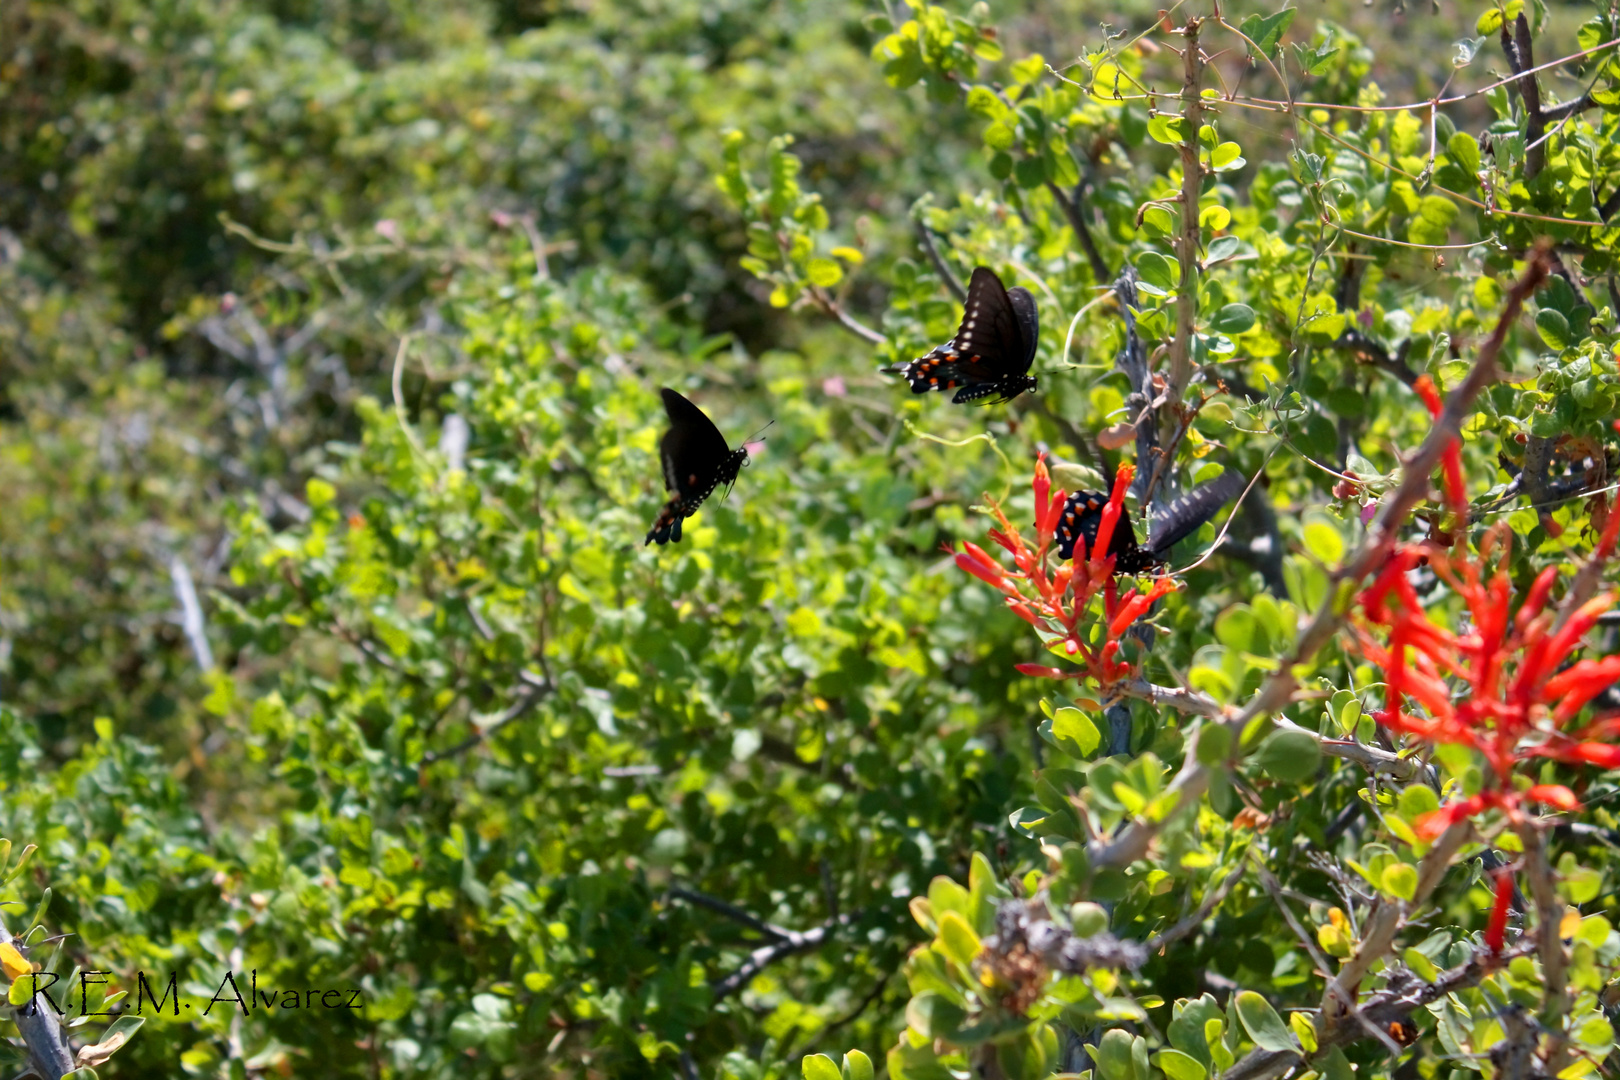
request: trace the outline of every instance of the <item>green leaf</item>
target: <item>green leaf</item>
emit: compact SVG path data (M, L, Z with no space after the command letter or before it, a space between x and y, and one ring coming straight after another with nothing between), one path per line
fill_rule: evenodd
M1086 901L1073 904L1070 909L1070 922L1075 935L1081 937L1090 937L1107 929L1109 922L1107 910L1101 905L1094 902Z
M311 510L319 510L329 505L334 501L336 494L336 488L330 483L317 477L312 477L306 483L306 497Z
M1181 116L1162 113L1149 119L1147 129L1149 136L1157 142L1167 145L1179 145L1184 141L1185 121Z
M1179 267L1157 252L1147 251L1139 255L1136 262L1137 269L1140 280L1167 292L1173 290L1179 278Z
M808 264L807 273L812 284L822 288L828 288L836 285L844 278L843 269L835 259L822 257L811 258Z
M1481 157L1477 142L1471 134L1459 130L1451 136L1447 143L1447 151L1462 169L1471 174L1477 173L1480 167Z
M1208 1074L1204 1065L1190 1055L1174 1049L1162 1049L1153 1056L1152 1061L1171 1080L1205 1080Z
M1166 237L1172 235L1175 230L1175 218L1166 207L1157 204L1147 207L1141 214L1143 225L1153 237Z
M980 950L980 939L964 918L955 911L947 911L939 919L939 940L947 956L966 970L970 969L973 960Z
M1439 797L1431 786L1425 783L1413 783L1402 791L1397 801L1397 806L1401 815L1410 821L1439 808Z
M1406 964L1414 974L1428 982L1432 982L1438 977L1439 971L1435 964L1425 955L1416 948L1406 948L1403 953L1403 958Z
M875 1070L870 1058L860 1050L850 1050L844 1055L843 1064L843 1080L874 1080Z
M842 1074L836 1063L829 1056L822 1054L818 1054L811 1056L806 1056L801 1063L802 1075L805 1080L842 1080Z
M1101 742L1100 733L1094 723L1079 709L1062 708L1057 710L1051 721L1051 729L1055 744L1072 756L1088 759L1098 748Z
M1104 1080L1149 1080L1149 1077L1136 1077L1132 1054L1133 1037L1123 1029L1111 1028L1103 1034L1096 1048L1088 1047Z
M1287 1026L1269 1002L1257 992L1245 991L1237 995L1236 1006L1238 1016L1249 1036L1260 1049L1276 1052L1297 1052L1298 1048Z
M1274 51L1283 34L1287 31L1297 13L1297 8L1286 8L1269 16L1251 15L1244 19L1240 27L1242 34L1255 44L1261 52L1269 54Z
M1307 550L1322 563L1330 569L1337 567L1344 554L1345 547L1343 537L1337 528L1323 516L1312 516L1307 519L1303 529L1303 542Z
M1321 1073L1324 1080L1356 1080L1357 1075L1353 1070L1347 1058L1342 1049L1334 1046L1321 1060Z
M1387 892L1403 900L1410 901L1414 900L1419 879L1416 869L1409 864L1402 862L1395 862L1385 868L1380 879L1381 887Z
M1045 70L1046 62L1041 54L1035 53L1010 65L1009 70L1014 82L1021 85L1031 83L1042 76Z
M1224 762L1230 757L1233 739L1231 730L1217 723L1209 722L1200 729L1196 754L1199 763L1208 767L1214 767Z
M1497 7L1491 7L1481 14L1476 21L1476 33L1482 36L1493 34L1500 30L1504 23L1503 11Z
M1289 1026L1304 1052L1308 1055L1314 1053L1318 1047L1318 1040L1315 1025L1307 1014L1302 1012L1292 1012L1289 1018Z
M1558 311L1548 308L1544 308L1536 313L1535 322L1540 337L1549 348L1560 351L1570 347L1574 343L1566 317Z
M914 996L907 1006L906 1017L908 1025L928 1038L948 1038L961 1027L966 1018L964 1010L936 991L925 991Z
M1018 160L1014 168L1014 175L1019 188L1032 189L1042 186L1047 181L1047 172L1045 162L1040 157L1032 157Z
M1211 155L1211 168L1217 173L1236 170L1243 167L1246 161L1241 155L1241 146L1234 142L1223 142L1217 146Z
M1233 335L1245 333L1255 325L1256 317L1252 308L1243 303L1231 303L1221 308L1210 322L1210 329L1218 333Z
M1231 213L1223 206L1216 204L1202 209L1199 215L1199 223L1201 227L1217 231L1225 229L1231 223Z
M1010 150L1017 143L1017 136L1015 128L1006 122L996 122L987 127L983 137L984 143L993 150L1002 151Z
M1274 732L1262 743L1255 756L1256 763L1269 774L1280 781L1298 783L1314 775L1322 758L1319 741L1308 732L1296 729L1283 729Z

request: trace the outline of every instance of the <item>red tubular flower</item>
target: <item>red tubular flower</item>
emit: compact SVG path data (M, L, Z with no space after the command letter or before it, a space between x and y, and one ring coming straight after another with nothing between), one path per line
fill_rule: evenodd
M1015 664L1015 669L1022 674L1035 677L1062 679L1072 677L1071 674L1057 668L1029 663Z
M1485 933L1485 943L1493 955L1500 955L1504 948L1506 925L1513 896L1513 879L1511 871L1503 870L1496 874L1494 903Z
M1110 498L1101 515L1095 541L1092 547L1092 563L1094 576L1106 560L1104 553L1109 551L1115 526L1123 512L1124 497L1134 476L1134 467L1126 462L1117 469Z
M1560 810L1572 812L1581 809L1581 804L1573 792L1567 786L1554 784L1532 786L1525 794L1525 799L1552 806Z
M955 556L956 565L963 570L998 588L1002 585L1005 575L1000 566L991 561L983 551L968 543L969 552L959 553Z
M1463 474L1460 440L1454 437L1447 441L1442 457L1445 484L1449 501L1458 526L1466 522L1468 515L1468 502ZM1442 412L1442 404L1437 390L1429 376L1425 374L1418 378L1413 388L1423 400L1432 415L1438 418Z
M1419 838L1429 842L1437 838L1455 823L1479 813L1486 809L1490 801L1483 795L1475 795L1441 807L1420 817L1414 824L1414 831Z

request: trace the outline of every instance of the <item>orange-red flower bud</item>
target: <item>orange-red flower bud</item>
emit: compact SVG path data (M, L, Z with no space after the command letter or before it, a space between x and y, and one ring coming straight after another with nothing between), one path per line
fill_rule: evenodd
M1564 811L1575 811L1581 809L1581 804L1573 792L1567 786L1555 784L1545 784L1531 787L1525 794L1528 799L1551 806Z
M989 560L987 555L969 543L970 553L958 553L955 557L956 565L961 569L977 577L991 585L1000 588L1005 580L1005 575L999 566Z
M1069 674L1059 669L1047 666L1028 663L1021 663L1014 666L1022 674L1035 677L1052 678L1069 678Z
M1476 795L1452 803L1419 817L1414 824L1414 831L1420 839L1431 841L1437 838L1456 822L1472 816L1486 808L1486 799L1481 795Z
M1485 943L1492 953L1499 955L1504 948L1506 924L1513 896L1512 872L1504 870L1497 873L1494 903L1484 936Z

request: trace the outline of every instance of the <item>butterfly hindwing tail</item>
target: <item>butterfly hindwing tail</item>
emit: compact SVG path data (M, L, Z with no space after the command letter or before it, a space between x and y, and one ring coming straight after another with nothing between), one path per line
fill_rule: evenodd
M1172 501L1154 525L1147 548L1157 555L1165 555L1176 543L1195 532L1218 513L1223 506L1243 490L1247 479L1240 473L1229 469L1215 479L1198 486Z
M952 340L915 360L883 369L906 379L914 393L956 390L953 403L1004 402L1036 387L1036 379L1027 374L1035 355L1038 338L1038 314L1033 296L1020 286L1007 291L997 275L986 267L977 267L970 281L961 324Z

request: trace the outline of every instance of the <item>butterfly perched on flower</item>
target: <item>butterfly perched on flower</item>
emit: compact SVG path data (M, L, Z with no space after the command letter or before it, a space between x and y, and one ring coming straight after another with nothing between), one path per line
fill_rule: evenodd
M645 543L680 542L682 521L694 513L717 486L733 484L748 455L746 448L731 450L716 426L696 405L672 389L664 388L660 392L670 424L659 445L666 490L672 494L647 535Z
M1005 288L999 277L987 267L977 267L971 275L961 324L954 338L920 358L884 369L908 380L914 393L956 389L953 403L1006 402L1037 385L1036 378L1027 374L1035 356L1038 337L1038 315L1033 295L1024 287Z
M1241 473L1228 471L1172 501L1156 519L1146 546L1138 544L1128 507L1122 507L1106 554L1115 556L1114 574L1140 574L1162 566L1170 549L1209 520L1244 487L1245 480ZM1096 541L1103 511L1110 499L1106 493L1080 491L1069 496L1059 517L1056 533L1058 556L1064 560L1072 559L1078 536L1085 538L1088 558Z

